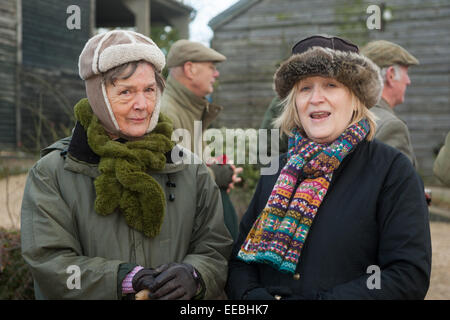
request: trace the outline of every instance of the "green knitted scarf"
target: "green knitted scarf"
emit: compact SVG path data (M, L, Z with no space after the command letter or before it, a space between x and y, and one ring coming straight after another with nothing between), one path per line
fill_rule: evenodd
M145 172L149 170L162 170L165 166L166 161L165 154L174 147L174 143L170 140L173 129L171 120L160 112L158 123L153 131L136 141L129 141L125 143L121 143L110 138L96 116L93 113L87 99L81 99L74 108L76 118L86 130L88 144L95 154L100 156L99 168L100 174L94 182L96 192L95 209L100 215L109 215L119 208L129 226L144 233L147 237L153 237L159 234L163 220L166 205L164 191L154 178Z

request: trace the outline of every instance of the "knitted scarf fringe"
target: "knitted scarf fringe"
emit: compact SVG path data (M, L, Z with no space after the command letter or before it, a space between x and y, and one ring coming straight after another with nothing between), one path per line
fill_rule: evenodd
M171 120L160 112L158 123L153 131L145 135L139 140L122 143L110 139L97 117L94 115L87 99L81 99L74 108L76 118L86 130L88 143L93 152L100 156L99 169L101 174L95 179L94 184L96 192L95 207L96 212L102 215L109 215L117 209L123 214L128 225L133 228L144 233L148 237L154 237L160 233L166 206L164 191L154 178L145 172L149 170L162 170L165 166L166 161L165 154L174 147L174 143L170 140L173 129Z
M328 145L319 144L302 136L297 127L293 131L293 136L289 138L288 162L282 170L272 191L267 204L254 223L238 253L238 258L245 262L265 263L284 273L294 274L311 225L318 210L328 190L334 171L338 168L342 161L367 135L370 129L367 120L363 119L347 128L334 142Z

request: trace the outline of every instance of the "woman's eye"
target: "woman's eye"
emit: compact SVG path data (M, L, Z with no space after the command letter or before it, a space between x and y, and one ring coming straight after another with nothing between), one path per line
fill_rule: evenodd
M155 89L152 87L148 87L148 89L147 87L145 91L148 92L153 92Z
M328 83L328 86L331 87L337 87L335 83Z
M308 86L304 86L300 88L300 91L307 91L311 88Z
M120 92L120 95L126 95L130 93L130 91L128 90L124 90Z

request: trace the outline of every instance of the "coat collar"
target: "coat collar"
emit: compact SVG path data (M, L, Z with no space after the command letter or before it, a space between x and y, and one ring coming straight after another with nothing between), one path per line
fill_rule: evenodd
M382 109L387 111L392 114L395 114L394 110L393 110L385 99L381 98L377 104L376 106Z

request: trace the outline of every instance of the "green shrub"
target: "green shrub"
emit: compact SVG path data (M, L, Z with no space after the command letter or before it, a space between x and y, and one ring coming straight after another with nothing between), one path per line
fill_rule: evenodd
M226 128L221 128L212 128L207 130L206 137L207 142L212 150L212 156L218 156L221 154L226 154L228 159L232 161L237 167L243 167L243 172L239 175L242 179L242 182L235 185L235 187L230 193L230 197L239 218L240 219L247 209L251 200L260 176L260 164L254 162L260 160L254 157L257 153L257 131L253 131L254 135L252 139L250 131L255 129L240 129L238 128L230 129L232 132L228 138ZM217 149L221 144L217 143L210 135L219 134L219 131L222 139L217 140L223 143L222 148ZM234 137L234 139L226 141L230 137ZM246 154L238 154L244 150ZM233 144L227 147L227 142ZM253 157L249 156L252 152Z
M23 259L21 253L20 232L15 230L14 231L6 230L0 227L0 300L11 299L34 299L34 295L33 282L31 272L28 266Z

